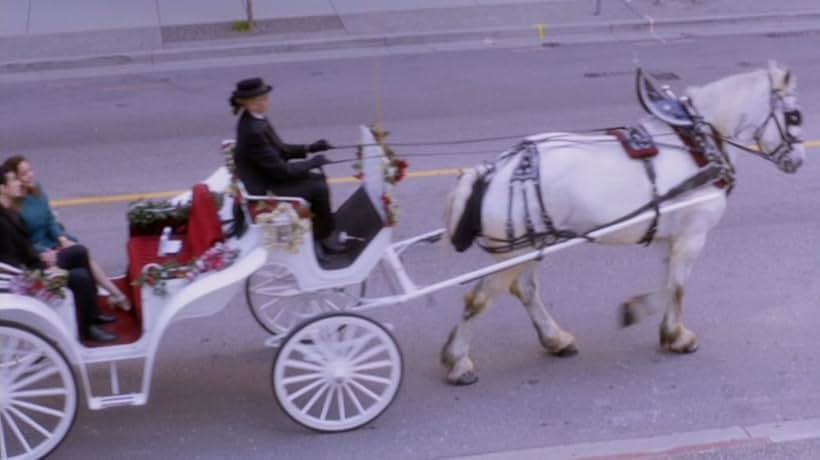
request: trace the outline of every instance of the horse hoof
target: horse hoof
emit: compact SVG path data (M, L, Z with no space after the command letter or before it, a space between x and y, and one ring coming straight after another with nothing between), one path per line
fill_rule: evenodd
M620 305L621 315L621 327L624 328L635 324L639 321L637 315L633 312L628 303L624 303Z
M685 346L677 348L673 348L669 346L665 347L667 351L677 354L690 354L695 353L698 349L698 345L695 341L695 343L690 343Z
M551 352L551 355L562 358L566 358L576 356L579 352L578 347L573 343L572 343L557 351Z
M469 371L459 376L457 380L451 381L447 381L450 383L457 386L466 386L474 384L478 381L478 375L473 371Z

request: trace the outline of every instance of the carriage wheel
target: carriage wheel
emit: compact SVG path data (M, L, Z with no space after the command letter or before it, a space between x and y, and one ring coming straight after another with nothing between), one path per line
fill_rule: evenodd
M398 392L402 376L402 357L396 341L386 329L376 322L362 316L346 313L334 313L315 318L298 326L285 340L274 361L272 380L275 397L280 406L290 418L301 425L318 431L335 432L355 429L375 419L391 404Z
M260 326L273 335L285 335L294 327L304 321L324 313L343 311L356 304L358 299L341 289L337 289L295 294L281 294L293 289L296 283L291 273L283 267L276 265L266 265L249 277L246 282L246 299L253 316Z
M39 333L21 325L3 321L0 325L0 419L0 460L42 458L60 444L73 424L77 413L78 391L72 370L62 352Z

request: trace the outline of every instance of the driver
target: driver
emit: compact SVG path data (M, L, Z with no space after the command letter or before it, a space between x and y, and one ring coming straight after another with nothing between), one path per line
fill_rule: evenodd
M270 107L270 92L274 89L260 78L251 78L239 81L229 100L234 113L239 117L236 134L235 163L237 174L249 193L255 195L264 195L270 192L276 195L302 197L310 203L315 244L319 258L326 258L325 254L341 253L346 249L335 234L335 223L331 208L329 188L323 173L310 171L331 162L323 155L319 154L305 160L307 154L325 151L333 148L324 138L308 145L288 144L282 141L266 117Z

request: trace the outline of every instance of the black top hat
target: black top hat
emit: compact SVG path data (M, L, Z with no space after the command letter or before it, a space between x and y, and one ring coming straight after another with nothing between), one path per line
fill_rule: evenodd
M249 78L237 82L236 87L231 96L231 99L243 99L252 98L272 91L273 87L267 84L260 78Z

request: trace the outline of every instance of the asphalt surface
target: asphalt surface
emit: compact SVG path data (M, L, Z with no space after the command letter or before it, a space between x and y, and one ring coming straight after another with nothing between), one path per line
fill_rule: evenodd
M687 289L685 313L688 326L701 336L701 349L694 355L672 356L657 351L657 318L627 330L616 329L616 306L625 298L656 286L662 269L657 252L640 248L579 247L543 263L544 299L554 307L556 319L577 336L581 354L566 360L545 357L522 310L511 298L502 298L479 327L473 349L482 381L468 389L446 386L437 351L461 313L460 288L439 293L432 304L420 301L374 312L373 317L392 323L405 357L405 381L396 401L381 418L357 432L321 436L296 426L277 408L270 391L270 367L274 352L261 346L265 337L238 298L217 316L174 324L163 341L148 406L91 412L83 408L71 433L52 458L438 458L661 435L818 417L820 372L816 357L818 248L817 173L813 150L798 176L785 176L758 159L743 158L728 213L711 238ZM259 74L276 84L271 117L285 139L294 143L324 137L339 145L355 143L357 124L380 120L391 130L393 143L464 139L605 127L627 123L641 115L633 90L634 57L649 68L674 74L669 82L678 89L763 65L772 57L792 67L798 77L807 139L820 139L816 123L820 98L814 35L769 37L743 36L662 43L648 42L406 54L339 59L176 70L110 76L7 82L0 87L0 137L3 150L28 154L53 199L184 189L220 165L219 140L233 135L226 97L237 78ZM125 202L59 208L61 218L112 274L124 268ZM402 211L399 238L440 226L441 199L452 184L452 176L410 179L398 189ZM467 145L401 148L415 170L458 167L491 158L515 140ZM491 261L478 251L458 256L438 246L408 254L406 263L420 284L430 283ZM810 440L792 444L680 454L683 458L813 458L818 444ZM339 204L353 186L334 186L334 201ZM330 167L331 176L349 176L347 164ZM332 155L349 159L353 150L339 149Z

